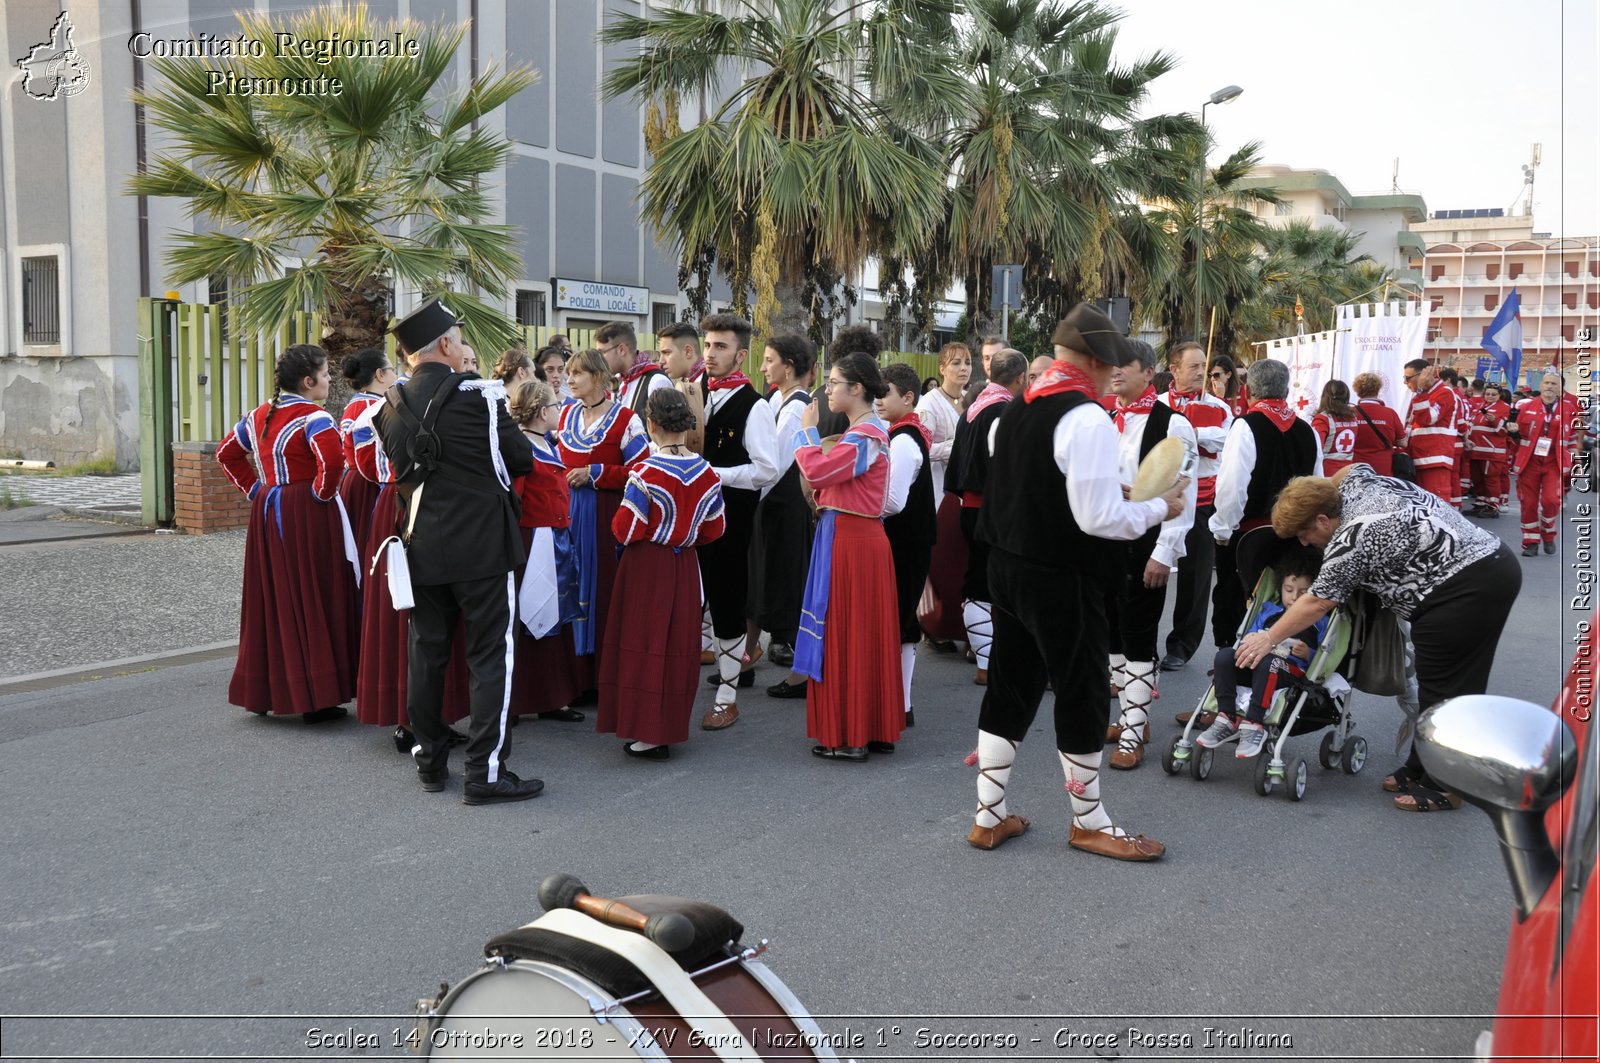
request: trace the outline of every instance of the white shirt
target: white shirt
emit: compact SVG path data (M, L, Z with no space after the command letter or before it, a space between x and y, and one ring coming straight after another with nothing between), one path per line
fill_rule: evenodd
M1185 554L1185 538L1193 524L1196 509L1197 479L1192 474L1184 493L1184 509L1177 516L1164 521L1150 559L1172 569ZM1118 461L1122 485L1132 486L1140 461L1140 452L1149 415L1124 413L1124 426L1119 438ZM1183 440L1192 453L1196 453L1197 442L1194 428L1182 414L1174 412L1169 421L1167 437Z
M1243 417L1235 419L1224 446L1216 483L1215 511L1209 522L1209 529L1219 542L1228 542L1241 521L1257 456L1254 435ZM1312 475L1321 476L1323 472L1321 448L1316 448Z
M922 467L922 451L908 433L901 433L891 437L889 451L889 470L888 491L882 515L886 517L896 515L904 509L910 491Z
M1097 402L1088 402L1072 409L1060 419L1053 433L1053 458L1065 478L1069 507L1083 533L1107 539L1126 541L1136 539L1166 518L1166 503L1159 498L1137 503L1122 498L1117 456L1119 439L1114 425Z
M960 418L960 412L951 401L938 387L921 397L916 407L919 418L929 430L933 440L929 450L929 458L932 469L934 492L934 501L936 508L944 491L944 482L955 434Z
M637 380L623 384L617 400L620 405L626 406L632 409L640 384L640 380L648 381L646 399L657 391L672 386L672 382L665 372L646 373L646 374Z
M772 482L762 489L763 498L771 489L787 472L794 462L795 449L792 442L796 433L800 431L806 405L809 401L809 394L802 388L786 396L777 390L763 400L775 424L775 443L776 473ZM807 401L785 401L796 393L806 396Z
M712 467L725 487L758 491L775 483L778 477L778 452L776 427L770 407L759 401L752 405L746 421L742 441L750 460L745 464L729 467ZM738 392L738 387L719 390L709 390L705 406L707 424L728 398Z

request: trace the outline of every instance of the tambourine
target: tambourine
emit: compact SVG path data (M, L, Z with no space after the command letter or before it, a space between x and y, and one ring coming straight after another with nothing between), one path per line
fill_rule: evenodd
M1155 445L1140 463L1131 488L1129 497L1131 501L1140 502L1160 497L1175 485L1181 476L1192 475L1195 461L1194 451L1185 440L1169 436Z

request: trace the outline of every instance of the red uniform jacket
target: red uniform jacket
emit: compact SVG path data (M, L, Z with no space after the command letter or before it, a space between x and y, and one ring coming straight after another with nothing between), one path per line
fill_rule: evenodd
M1419 471L1430 467L1454 468L1456 459L1455 451L1458 437L1457 397L1454 391L1442 381L1438 381L1427 391L1414 396L1409 412L1409 451Z
M1475 412L1469 435L1469 451L1473 460L1489 462L1493 464L1504 464L1509 458L1506 424L1512 409L1502 400L1491 403L1480 403Z
M1578 442L1584 432L1585 420L1581 406L1572 395L1561 394L1548 414L1541 397L1536 396L1517 404L1515 422L1518 432L1518 446L1512 469L1520 474L1531 462L1539 458L1537 454L1542 438L1551 440L1546 455L1556 460L1563 475L1567 474L1572 466Z

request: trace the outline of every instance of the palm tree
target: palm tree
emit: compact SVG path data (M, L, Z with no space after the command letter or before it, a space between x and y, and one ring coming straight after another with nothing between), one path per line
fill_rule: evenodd
M1316 228L1306 221L1296 221L1281 229L1268 229L1254 264L1253 292L1236 312L1237 332L1246 337L1264 338L1291 335L1298 329L1294 310L1297 302L1302 306L1305 330L1316 333L1333 327L1335 306L1378 293L1390 278L1390 271L1367 255L1356 253L1357 235L1344 230Z
M808 327L819 339L832 312L831 293L871 256L909 253L926 246L941 214L944 171L909 126L890 121L881 98L918 99L919 105L903 112L936 124L960 85L926 44L954 11L950 0L895 0L839 6L829 0L741 0L733 14L667 8L647 17L613 12L600 36L604 42L637 44L638 55L612 69L601 82L606 99L632 95L669 119L646 128L654 157L640 185L641 216L678 255L684 280L697 275L702 299L714 264L730 279L736 307L743 311L751 286L756 290L756 330ZM672 118L679 98L704 93L710 112L705 122L679 132ZM735 80L720 100L711 95L722 77Z
M506 163L510 144L477 123L534 80L531 69L486 70L462 93L450 98L440 88L466 27L426 27L414 22L377 24L364 6L314 9L277 22L253 13L239 16L244 39L260 42L259 55L246 54L222 66L203 59L152 59L162 85L137 95L153 122L170 133L175 147L127 182L127 193L183 199L190 215L215 227L206 232L177 234L166 261L174 284L217 276L229 277L244 329L277 329L304 307L323 310L323 346L335 357L384 341L394 286L402 283L429 295L451 291L450 305L463 318L468 341L492 351L512 341L516 330L499 309L479 296L504 299L507 282L521 271L510 228L487 221L492 212L479 184ZM416 58L333 57L325 66L312 56L280 55L274 41L281 31L301 40L416 40ZM211 74L219 69L269 85L321 78L340 83L338 94L210 94ZM287 269L292 255L301 258L299 268Z

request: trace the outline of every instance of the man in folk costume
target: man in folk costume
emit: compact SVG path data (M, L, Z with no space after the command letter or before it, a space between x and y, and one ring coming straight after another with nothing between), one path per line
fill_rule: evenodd
M441 716L444 683L458 621L464 621L470 684L471 729L466 749L465 804L526 800L543 791L540 779L521 779L503 766L510 747L511 650L516 620L515 570L525 557L511 481L532 471L532 451L508 411L502 383L458 373L470 348L462 342L458 321L442 301L433 298L392 329L403 352L416 355L416 366L406 385L391 387L374 423L406 504L399 517L414 596L408 644L407 710L416 745L415 757L423 789L436 792L445 786L450 733Z
M750 544L762 489L777 481L777 444L774 418L744 372L752 331L750 322L734 314L712 314L701 321L706 372L702 385L705 419L704 457L721 479L726 522L722 537L699 548L705 594L711 615L717 660L715 705L702 717L701 728L716 731L730 726L738 720L737 687L752 685L755 674L742 671L742 664L753 663L754 646L747 646L747 611Z
M1125 562L1113 575L1106 599L1109 622L1111 680L1120 700L1120 718L1106 733L1106 741L1118 743L1109 761L1113 768L1131 770L1141 764L1149 734L1148 713L1157 690L1157 634L1170 574L1182 556L1196 510L1196 486L1190 478L1182 511L1124 546ZM1111 392L1100 400L1111 414L1119 435L1118 461L1121 484L1131 487L1141 461L1162 439L1177 438L1190 456L1196 453L1196 434L1189 421L1158 399L1152 384L1156 366L1155 351L1141 341L1129 341L1133 359L1112 370Z
M1183 415L1194 429L1198 448L1196 475L1196 496L1191 525L1179 556L1172 622L1160 668L1165 671L1179 671L1198 650L1203 640L1214 562L1214 541L1207 524L1215 510L1216 478L1226 437L1235 417L1226 401L1209 393L1206 388L1207 358L1200 344L1190 341L1177 344L1168 352L1167 364L1174 383L1163 400L1172 410Z
M1417 470L1417 485L1454 505L1458 505L1459 484L1456 475L1456 443L1459 438L1457 418L1457 395L1438 375L1437 371L1423 359L1414 359L1404 365L1404 383L1414 394L1408 413L1408 449Z
M699 349L699 330L688 322L675 322L657 331L657 362L675 389L686 396L695 420L695 427L690 431L687 445L692 452L699 454L704 450L704 393L699 384L706 370ZM702 665L715 664L716 656L709 610L703 610L700 661Z
M595 340L609 370L621 381L617 398L619 404L632 410L644 422L645 408L650 394L657 390L672 386L668 376L655 362L653 353L639 350L634 326L626 321L611 321L596 330Z
M976 534L990 469L994 427L1013 398L1024 392L1027 367L1025 356L1012 349L1002 349L989 360L989 381L969 404L957 428L944 490L958 495L961 501L960 528L969 545L968 569L962 587L964 623L976 663L975 684L987 684L993 634L987 566L988 545Z
M1542 539L1545 554L1554 554L1563 495L1570 485L1575 454L1586 423L1582 407L1574 397L1564 393L1562 377L1552 371L1542 376L1539 394L1517 404L1515 419L1507 428L1519 441L1513 463L1521 506L1523 556L1537 556Z
M1118 543L1134 540L1182 511L1190 486L1182 480L1158 499L1135 503L1122 498L1115 428L1097 401L1116 367L1129 359L1130 346L1105 314L1081 303L1059 324L1053 336L1056 361L999 422L979 533L991 547L990 572L995 630L990 682L981 708L977 751L969 761L978 765L978 809L968 842L988 850L1027 830L1028 820L1007 811L1006 790L1017 747L1031 726L1048 682L1053 686L1056 741L1073 813L1068 846L1121 860L1154 861L1165 851L1161 843L1117 828L1101 802L1099 776L1108 711L1108 629L1103 597L1117 568Z
M1498 518L1505 499L1509 477L1508 424L1512 415L1511 407L1502 399L1502 389L1497 385L1487 385L1482 401L1477 407L1469 435L1469 455L1471 463L1472 492L1476 505L1470 516Z
M1217 478L1215 510L1208 524L1216 542L1216 585L1213 595L1213 639L1217 649L1234 644L1258 576L1279 541L1271 528L1271 508L1280 489L1295 476L1323 474L1322 455L1314 430L1287 405L1289 369L1281 360L1261 359L1248 365L1247 375L1252 401L1248 413L1235 420L1226 442Z

